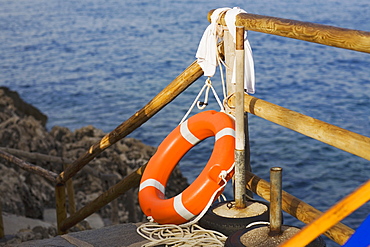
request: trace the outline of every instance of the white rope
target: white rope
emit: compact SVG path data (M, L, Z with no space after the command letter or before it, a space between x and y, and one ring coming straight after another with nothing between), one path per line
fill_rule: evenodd
M223 112L224 110L223 104L221 102L217 94L217 93L212 85L212 81L211 81L210 77L208 77L205 82L205 83L195 99L192 104L189 108L187 112L182 119L179 124L179 125L185 121L190 113L193 109L196 104L197 104L198 109L202 110L203 109L208 105L208 102L209 90L212 89L213 94L220 107L220 111ZM206 90L204 100L204 102L200 102L199 99L202 94L204 90Z
M169 246L223 246L227 238L226 236L219 232L205 229L196 224L191 225L185 227L172 224L160 225L156 223L146 223L141 225L137 228L137 232L143 237L151 241L141 246L145 247L162 245Z
M258 222L253 222L247 225L245 228L249 228L256 225L270 225L270 222L264 221L256 221Z
M150 222L140 225L137 229L138 234L151 242L143 245L144 247L155 246L162 244L166 246L202 246L206 245L215 246L224 246L227 237L221 233L211 230L207 230L196 224L204 215L212 204L216 196L227 184L226 177L229 172L234 168L234 163L228 171L222 170L219 175L219 178L223 181L223 185L217 190L213 194L203 211L191 221L180 225L168 224L161 225L156 223Z
M196 104L197 104L198 109L202 110L208 105L208 101L209 91L211 88L216 100L220 107L220 112L225 112L225 109L217 93L212 85L211 77L209 75L207 79L206 78L205 84L200 91L190 107L189 108L187 112L182 119L179 124L183 123L190 113ZM218 52L217 52L216 56L217 64L219 65L221 78L221 83L223 94L223 100L227 98L226 89L226 84L224 80L224 76L222 66L223 64L227 70L229 68L228 67L221 58ZM205 89L206 89L205 95L204 102L200 102L199 99ZM223 37L219 36L215 36L216 40Z

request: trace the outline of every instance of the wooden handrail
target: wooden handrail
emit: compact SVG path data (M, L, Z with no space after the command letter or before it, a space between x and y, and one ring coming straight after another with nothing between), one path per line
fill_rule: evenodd
M282 209L286 212L293 216L304 223L308 224L310 223L322 215L323 213L310 205L304 202L290 194L284 191L282 193ZM266 181L252 173L247 171L246 174L247 188L268 201L270 201L270 183ZM324 234L337 243L344 244L355 231L342 223L338 223L324 233Z
M0 150L16 156L20 156L25 158L29 160L31 160L31 162L35 161L40 160L52 163L67 165L72 163L74 161L71 159L57 156L47 155L35 152L30 152L12 148L4 147L0 147ZM88 166L84 166L82 170L91 175L95 177L99 178L103 180L109 180L116 179L118 178L116 174L109 174L101 173L94 169ZM89 164L94 164L94 159L91 163ZM55 173L55 177L59 176Z
M268 102L249 95L245 94L245 100L244 109L245 111L292 130L333 146L340 149L368 160L370 160L370 138L347 130L299 113L277 105ZM228 105L232 108L235 106L233 95L228 101Z
M139 186L140 181L142 174L145 170L146 164L145 164L127 176L122 180L108 189L108 190L103 193L94 200L89 203L75 213L67 218L65 217L62 221L58 222L58 227L60 232L64 232L81 221L100 209L101 208L129 190L129 189L134 188Z
M50 171L38 166L31 164L12 155L8 153L1 150L0 151L0 157L1 157L16 165L21 168L25 170L36 174L41 176L50 181L55 183L58 174L54 173L55 172Z
M281 18L247 13L241 13L236 16L236 26L244 26L246 30L254 31L269 34L301 40L325 45L362 52L370 53L370 32L344 28L327 25L313 23ZM219 20L220 25L226 26L224 16L223 14ZM208 21L210 21L210 17L214 10L208 12Z
M106 135L98 142L92 145L86 153L72 163L66 170L59 174L56 182L63 184L70 178L74 176L78 171L104 150L129 134L148 120L169 103L172 101L181 93L200 77L203 75L203 71L196 61L195 61L188 67L166 87L147 104L128 119L118 126L117 128Z
M236 20L236 25L244 26L248 30L260 32L296 39L302 40L335 47L353 50L368 53L370 53L370 32L356 30L337 27L326 25L280 18L246 13L238 14Z

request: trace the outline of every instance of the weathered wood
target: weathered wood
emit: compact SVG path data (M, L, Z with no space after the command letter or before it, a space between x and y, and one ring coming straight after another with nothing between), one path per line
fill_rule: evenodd
M101 208L118 197L126 192L130 189L139 186L140 180L143 172L144 172L146 165L143 165L135 171L127 176L122 180L113 186L109 188L106 192L103 193L94 200L89 203L72 215L61 222L59 229L62 231L66 231L70 228L75 225Z
M236 25L242 25L248 30L270 34L317 43L330 46L363 52L370 53L370 32L337 27L326 25L280 18L246 13L242 13L236 16ZM225 26L225 21L222 15L218 23ZM211 10L208 15L209 18L214 10Z
M327 211L317 219L305 227L298 233L280 246L287 247L304 246L308 244L324 232L356 210L370 200L370 180L369 180L349 195L336 204Z
M67 158L60 157L48 155L43 154L35 152L29 152L17 149L5 147L0 147L0 150L7 152L14 155L19 156L26 158L31 161L39 161L39 160L52 163L63 164L67 164L72 162L73 161Z
M67 180L66 185L65 183L66 187L68 200L68 211L70 215L74 214L76 211L75 194L73 184L73 178L69 178L71 179ZM67 164L65 164L63 166L65 170L69 165Z
M58 175L58 174L55 173L51 171L49 171L41 167L31 164L12 155L8 153L1 150L0 151L0 157L1 157L12 163L25 170L36 174L39 175L52 182L55 182Z
M236 21L237 25L243 25L248 30L255 31L287 37L321 44L341 48L370 53L370 32L349 29L314 23L286 19L246 13L242 13L237 16Z
M0 240L2 237L3 239L5 235L4 231L4 227L2 213L2 195L0 198Z
M107 148L129 134L148 120L174 99L187 88L203 74L201 67L195 61L186 69L165 88L147 104L128 119L111 132L103 137L100 141L91 146L89 150L78 159L73 162L71 166L59 175L57 179L58 183L64 183L78 172L84 166L95 157Z
M53 163L62 164L64 165L73 163L73 160L67 158L55 156L47 155L35 152L29 152L17 149L10 148L4 147L0 147L0 151L1 150L14 155L23 157L29 160L34 161L41 160L47 162ZM107 174L101 173L94 169L88 166L84 166L82 170L87 173L91 175L104 180L108 180L117 179L117 175L115 174ZM93 159L90 164L94 164L94 160Z
M66 230L62 230L61 227L62 223L67 217L66 204L65 185L63 184L57 184L55 187L56 206L57 226L57 230L59 235L65 234L66 232Z
M322 215L323 213L310 205L304 202L290 194L282 190L282 209L286 212L295 217L299 220L307 224L311 223L313 221ZM268 201L270 201L270 183L255 175L247 171L246 174L247 188ZM324 233L324 234L337 243L343 245L355 231L342 223L338 223Z
M368 160L370 160L370 138L347 130L336 126L285 108L265 101L249 95L245 95L245 102L244 107L245 111L295 131L345 151ZM234 97L230 97L228 103L230 107L235 106Z

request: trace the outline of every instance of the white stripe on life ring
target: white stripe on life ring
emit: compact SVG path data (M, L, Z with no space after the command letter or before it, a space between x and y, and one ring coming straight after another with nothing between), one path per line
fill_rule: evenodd
M165 194L165 186L163 185L158 181L154 179L148 179L146 180L140 184L139 191L140 191L145 188L150 186L153 187L157 188L158 190L164 194Z
M187 220L189 220L195 216L191 212L186 209L182 202L182 193L181 193L175 197L174 198L174 208L175 210L179 215Z
M181 134L190 144L195 145L200 141L197 137L192 134L188 127L188 120L187 120L181 124L180 127L180 132Z
M231 128L225 128L221 130L215 135L215 139L216 141L222 137L228 135L235 137L235 130Z

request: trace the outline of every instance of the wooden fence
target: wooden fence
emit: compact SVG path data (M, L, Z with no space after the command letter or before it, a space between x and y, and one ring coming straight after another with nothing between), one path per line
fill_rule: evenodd
M76 211L73 204L69 211L71 216L67 217L66 200L66 187L70 188L67 193L73 203L73 186L68 183L76 173L103 151L142 125L180 94L204 73L195 60L191 65L147 104L115 129L89 148L82 156L68 165L62 173L56 174L23 161L3 150L0 150L0 157L4 158L31 172L35 172L55 183L56 203L58 227L58 234L64 234L67 230L115 199L130 189L139 185L140 179L146 165L139 168L108 189L93 201ZM333 146L366 159L370 161L370 138L349 131L262 100L245 94L244 103L244 111L255 115ZM236 26L242 26L248 30L282 36L361 52L370 53L370 33L361 31L335 27L324 25L259 15L243 13L236 16ZM323 213L293 196L283 191L282 199L283 203L283 210L305 223L309 224L317 218L323 215ZM247 188L269 201L269 191L270 183L249 172L246 172ZM325 232L328 237L340 244L344 244L355 231L341 223L337 223ZM227 100L228 107L233 110L235 100L233 96ZM224 18L220 18L219 24L225 25ZM0 235L3 227L0 221ZM209 11L208 17L214 12Z

